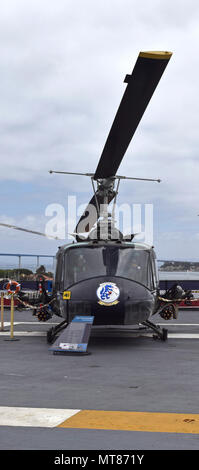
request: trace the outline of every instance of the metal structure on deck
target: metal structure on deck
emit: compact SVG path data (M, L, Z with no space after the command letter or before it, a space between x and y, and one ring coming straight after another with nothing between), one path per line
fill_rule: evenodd
M22 258L29 257L36 259L36 270L40 265L40 259L43 258L47 258L52 260L52 264L53 272L55 268L55 264L56 256L51 255L35 254L31 254L13 253L0 253L0 257L15 257L18 258L18 269L20 269L23 267L22 264ZM0 259L0 267L1 265L1 258ZM13 268L15 268L14 265Z

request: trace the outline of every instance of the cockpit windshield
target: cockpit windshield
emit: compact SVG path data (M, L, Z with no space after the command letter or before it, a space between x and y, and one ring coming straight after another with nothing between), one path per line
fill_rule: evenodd
M81 247L68 249L65 254L65 286L67 287L77 282L97 276L118 276L130 279L149 287L150 282L149 277L149 252L146 250L136 249L129 247L119 247L115 246L99 247Z

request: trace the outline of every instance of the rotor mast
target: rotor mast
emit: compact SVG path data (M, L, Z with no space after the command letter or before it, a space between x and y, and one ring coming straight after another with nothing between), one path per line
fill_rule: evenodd
M129 177L118 175L111 176L106 178L102 178L96 179L94 173L82 173L78 172L58 171L50 170L49 173L51 174L53 173L71 175L78 175L90 177L92 185L94 196L94 200L97 213L97 218L100 230L97 229L97 238L101 237L104 239L109 239L109 233L116 229L118 234L119 233L115 226L116 221L115 216L116 201L119 190L120 181L123 180L151 181L160 183L162 181L159 179ZM113 199L113 205L111 214L108 210L108 205ZM95 229L93 229L93 233L95 233ZM86 230L87 232L90 230Z

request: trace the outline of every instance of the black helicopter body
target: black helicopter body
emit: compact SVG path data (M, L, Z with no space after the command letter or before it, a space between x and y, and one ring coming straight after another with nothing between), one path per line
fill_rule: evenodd
M91 241L72 244L61 247L57 254L57 266L54 285L54 292L56 296L56 308L69 324L76 315L94 315L94 325L133 325L142 323L157 311L159 288L155 253L153 248L145 244L122 241L116 242L110 241Z

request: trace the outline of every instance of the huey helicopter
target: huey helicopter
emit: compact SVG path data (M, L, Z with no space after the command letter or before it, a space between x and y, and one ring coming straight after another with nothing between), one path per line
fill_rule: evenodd
M183 294L177 287L165 293L164 299L160 299L157 264L154 248L143 243L134 242L135 233L125 237L115 225L115 207L120 181L124 179L161 182L159 179L140 178L120 176L117 172L122 160L139 123L166 67L171 57L172 52L140 52L131 75L126 75L124 81L127 85L104 147L95 173L75 173L49 170L53 173L85 175L91 178L94 193L85 211L78 222L74 231L74 242L59 247L56 257L57 262L51 302L52 313L64 318L61 324L50 329L47 336L48 342L52 342L57 334L78 315L94 315L94 325L143 325L151 328L161 340L167 340L167 330L156 325L148 319L157 312L165 319L177 316L177 305L172 299L182 298ZM0 224L40 235L44 234L6 224ZM112 214L108 210L108 205L113 202ZM47 308L45 320L51 316ZM45 302L45 290L43 286L44 304Z

